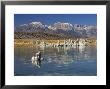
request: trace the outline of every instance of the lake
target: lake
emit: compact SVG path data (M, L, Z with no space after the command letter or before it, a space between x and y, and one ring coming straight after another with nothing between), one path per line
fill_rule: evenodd
M97 74L97 50L96 46L83 46L65 47L47 47L29 46L23 46L21 47L15 47L14 50L14 75L17 76L96 76ZM34 63L32 63L31 58L39 51L40 51L42 56L42 60L39 66Z

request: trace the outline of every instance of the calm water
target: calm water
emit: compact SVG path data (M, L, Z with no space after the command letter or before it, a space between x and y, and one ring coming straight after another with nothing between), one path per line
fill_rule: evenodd
M59 47L54 48L52 47L47 47L43 48L39 47L15 47L14 54L15 55L14 60L14 75L17 76L96 76L97 74L97 48L93 46L88 47L84 47L80 46L78 47L74 46L76 47L65 47L67 48ZM31 59L33 55L35 55L37 51L41 51L43 60L41 61L41 65L40 67L34 63L32 63Z

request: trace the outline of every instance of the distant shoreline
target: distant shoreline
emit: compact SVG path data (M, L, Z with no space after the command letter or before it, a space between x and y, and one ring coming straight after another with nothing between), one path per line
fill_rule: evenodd
M95 39L85 39L79 38L81 39L65 39L67 40L61 39L57 40L53 40L39 39L41 40L37 39L14 39L14 44L15 48L17 46L50 46L55 47L60 46L64 47L62 46L96 46L97 44L97 40Z

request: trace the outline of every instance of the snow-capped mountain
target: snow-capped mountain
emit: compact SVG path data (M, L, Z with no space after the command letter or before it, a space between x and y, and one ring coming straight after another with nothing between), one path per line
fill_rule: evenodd
M35 31L48 29L48 26L43 24L40 22L32 22L28 24L25 24L15 27L15 31L26 32L31 32Z
M57 22L51 25L49 25L49 26L40 22L32 22L28 24L25 24L15 27L15 32L40 32L40 34L44 34L45 33L50 35L54 34L59 35L71 37L75 37L88 38L96 38L97 36L97 27L95 26L81 25L77 24L73 24L65 22L61 23L63 22Z
M74 26L74 30L78 36L83 37L89 37L96 38L97 36L97 27L96 26L92 26L82 25L75 24Z
M69 23L64 23L59 22L55 23L53 25L49 26L49 29L56 30L61 29L65 31L70 30L74 29L73 28L73 25Z

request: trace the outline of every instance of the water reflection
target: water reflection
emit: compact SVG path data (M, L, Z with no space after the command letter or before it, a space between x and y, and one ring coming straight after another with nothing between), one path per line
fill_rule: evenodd
M35 57L36 52L40 51L42 53L42 57L47 61L45 62L55 62L59 64L64 63L62 64L67 64L73 62L75 60L84 60L82 59L86 60L91 58L95 59L96 57L96 52L97 54L96 48L92 47L80 46L77 46L73 47L43 47L45 48L39 47L20 47L19 49L19 47L15 49L15 54L16 54L15 56L20 58L18 59L24 59L24 61ZM37 63L36 61L35 64Z
M97 50L95 46L83 46L65 47L42 47L35 46L31 47L15 47L15 61L14 63L15 73L19 75L19 73L21 73L21 70L19 70L21 67L25 69L22 72L22 73L26 75L30 75L34 73L36 74L34 75L52 75L56 74L67 75L73 75L75 72L76 74L79 73L81 75L83 75L84 72L82 71L87 71L85 73L85 75L94 74L96 74L96 64L97 54ZM36 53L40 52L39 51L41 52L41 56L39 57ZM91 61L95 64L89 64L89 63L87 63ZM81 61L82 63L84 60L84 65L80 64ZM28 72L30 73L27 73L26 69L30 70ZM36 68L39 70L34 70ZM40 57L40 61L39 59ZM77 64L78 62L79 64ZM60 70L59 68L60 66ZM81 71L79 71L80 69ZM76 69L73 69L74 68Z

